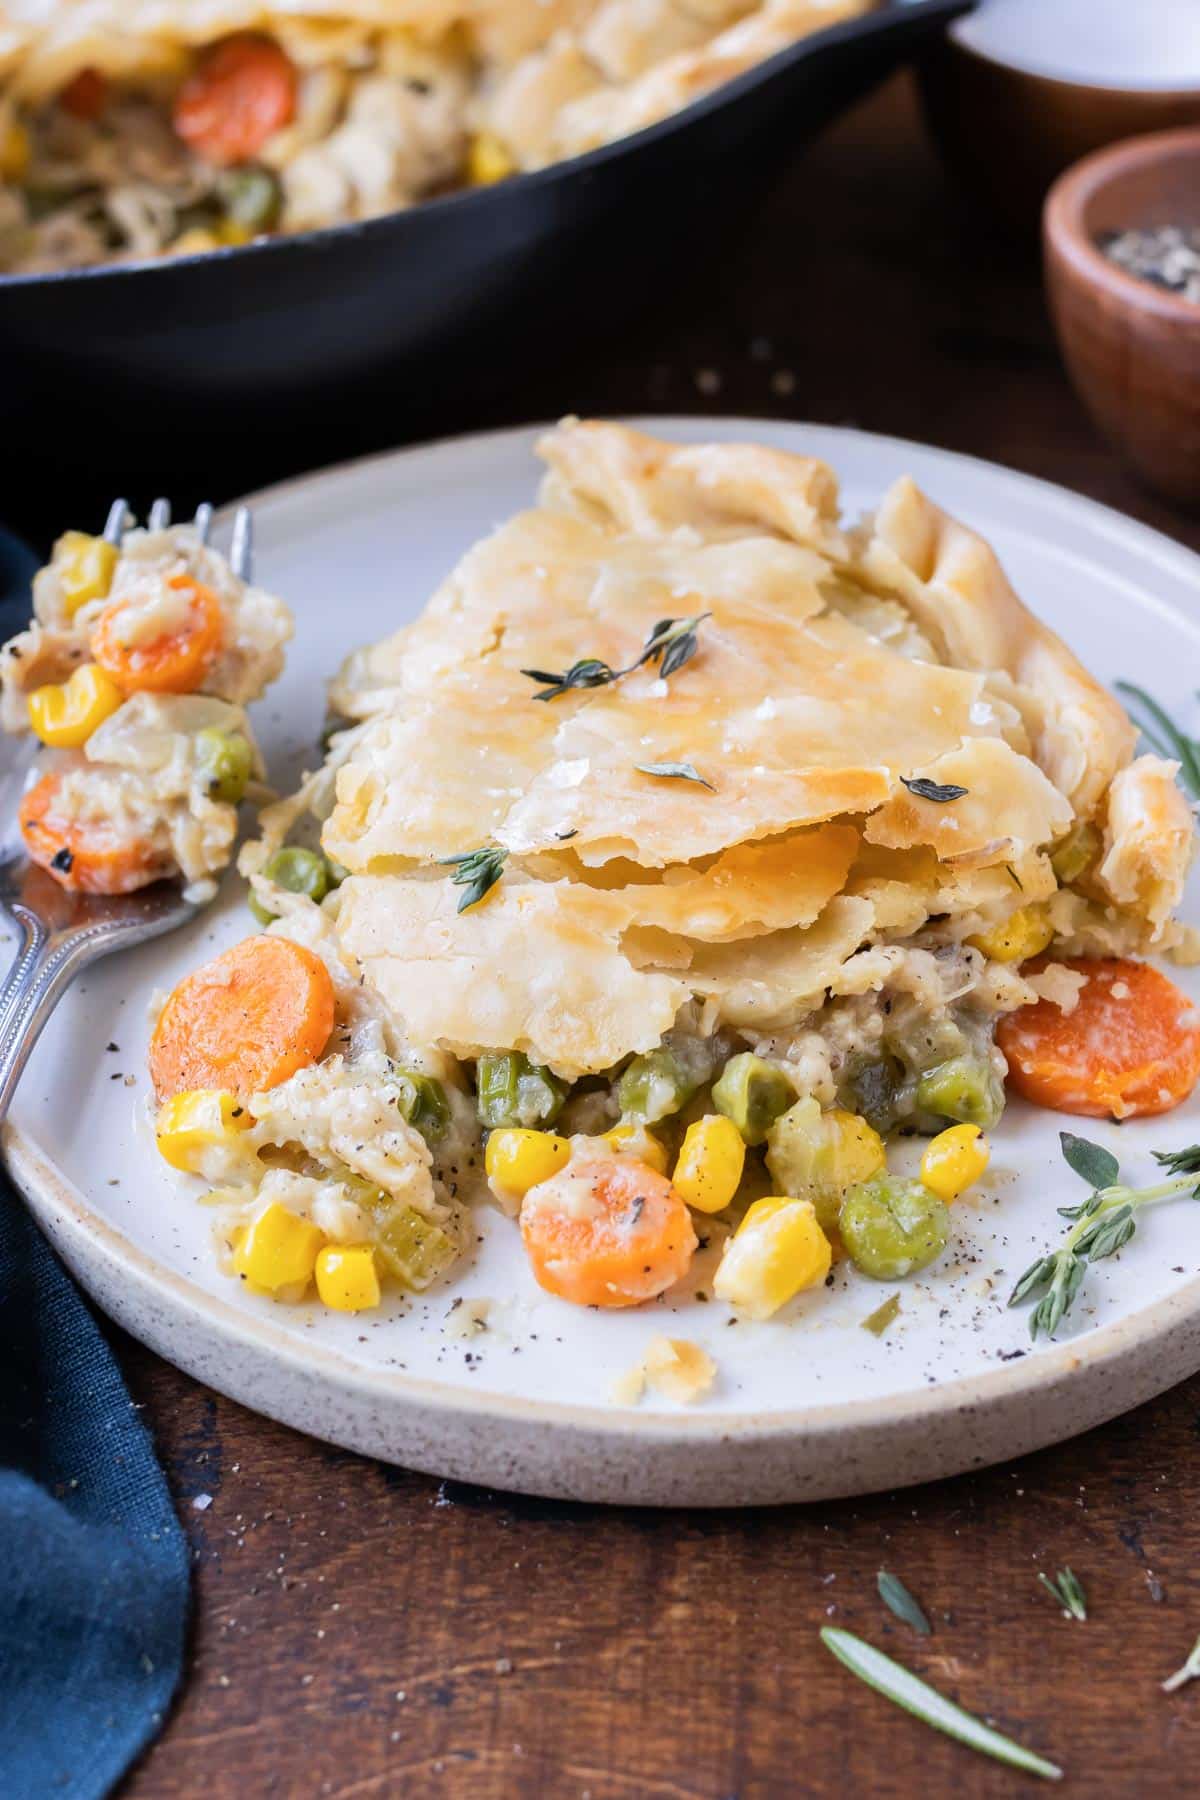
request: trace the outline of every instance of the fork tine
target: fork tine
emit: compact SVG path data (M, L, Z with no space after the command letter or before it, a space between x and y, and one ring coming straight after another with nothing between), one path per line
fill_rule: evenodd
M253 524L250 508L240 507L235 516L230 560L233 571L240 579L248 581L252 578L253 560Z
M166 530L171 522L171 506L168 499L160 497L155 499L151 507L148 519L148 528L152 531L159 531Z
M119 547L129 515L128 502L123 498L118 498L111 504L103 534L104 540Z
M197 507L194 520L194 528L202 544L207 545L211 531L213 512L211 504L204 502Z

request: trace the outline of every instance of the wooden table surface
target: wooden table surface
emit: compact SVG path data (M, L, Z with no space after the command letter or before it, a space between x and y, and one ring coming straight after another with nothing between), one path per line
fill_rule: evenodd
M932 1733L856 1683L817 1642L827 1620L858 1630L1064 1768L1075 1791L1109 1799L1195 1792L1200 1751L1200 1684L1168 1698L1157 1688L1200 1633L1200 1379L1078 1441L1003 1468L912 1491L802 1509L682 1515L551 1504L451 1486L332 1450L264 1421L122 1341L121 1360L161 1448L195 1554L196 1598L188 1683L162 1736L123 1790L130 1800L215 1796L574 1796L578 1800L753 1800L795 1795L1011 1794L1028 1781ZM862 105L783 179L741 251L689 272L613 343L531 345L529 365L446 402L431 426L446 431L574 410L726 411L851 423L989 457L1103 499L1200 547L1200 532L1134 490L1093 435L1058 368L1032 257L995 238L947 188L903 79ZM883 1612L874 1590L880 1566L899 1572L935 1621L925 1641ZM1036 1572L1070 1563L1092 1601L1088 1623L1067 1622L1036 1584Z

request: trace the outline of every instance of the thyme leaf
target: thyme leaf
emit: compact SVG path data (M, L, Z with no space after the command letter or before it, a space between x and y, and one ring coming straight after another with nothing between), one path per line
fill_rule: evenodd
M931 1630L929 1620L918 1602L899 1578L887 1571L879 1570L877 1576L877 1588L882 1601L894 1615L909 1625L922 1636L930 1636Z
M1119 1252L1136 1233L1140 1208L1187 1194L1200 1199L1200 1145L1179 1152L1155 1153L1158 1163L1172 1172L1170 1178L1137 1190L1119 1181L1119 1164L1109 1151L1064 1131L1059 1135L1065 1161L1076 1173L1097 1184L1087 1200L1075 1207L1058 1209L1073 1225L1061 1247L1038 1258L1020 1276L1007 1300L1010 1307L1036 1297L1037 1302L1030 1319L1031 1337L1052 1337L1078 1297L1089 1265Z
M498 846L488 845L472 851L438 859L439 866L453 866L454 872L450 878L452 883L464 889L456 910L460 914L483 899L501 878L508 851Z
M1061 1607L1066 1615L1083 1623L1088 1618L1086 1596L1078 1578L1068 1566L1057 1572L1053 1580L1043 1572L1039 1572L1038 1581Z
M696 653L698 646L697 630L700 624L712 615L708 612L684 618L669 618L661 620L653 627L633 668L658 661L660 678L667 679L683 667Z
M626 671L615 671L599 658L587 657L578 660L560 674L532 669L523 669L519 672L530 679L543 685L541 690L533 696L535 700L548 701L569 690L579 688L593 688L613 683Z
M981 1720L956 1705L904 1667L848 1631L827 1627L820 1631L821 1641L851 1672L882 1695L927 1724L978 1751L1004 1763L1051 1780L1060 1780L1064 1771L984 1724Z
M861 1321L862 1328L881 1338L901 1311L901 1295L896 1291L878 1306L874 1311Z
M954 783L940 784L924 777L912 778L900 777L902 784L916 797L940 804L949 803L965 796L969 790L965 787Z
M716 792L714 785L698 772L690 762L660 762L643 765L635 765L638 772L657 777L681 779L701 785L711 791Z
M1115 685L1118 692L1126 699L1130 715L1151 747L1166 757L1180 761L1182 779L1195 800L1200 800L1200 740L1189 737L1178 729L1163 708L1144 690L1128 682L1118 681Z

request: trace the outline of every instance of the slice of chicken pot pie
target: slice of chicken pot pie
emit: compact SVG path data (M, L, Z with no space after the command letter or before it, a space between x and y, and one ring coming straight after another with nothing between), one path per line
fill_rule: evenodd
M1016 597L989 547L902 479L862 526L842 525L834 474L818 462L751 445L672 446L617 426L569 421L544 439L541 500L469 551L414 623L348 660L331 687L342 720L324 767L263 816L263 838L242 852L262 933L184 982L163 1009L150 1051L164 1155L218 1183L220 1238L231 1269L261 1290L351 1310L376 1304L384 1281L424 1287L460 1254L469 1206L486 1189L518 1222L536 1281L578 1304L632 1306L683 1280L697 1245L696 1214L724 1246L714 1292L747 1315L763 1318L824 1278L837 1251L870 1277L893 1280L933 1262L952 1236L948 1203L983 1172L1009 1080L1044 1105L1122 1117L1175 1105L1200 1075L1200 1019L1165 978L1132 959L1183 945L1174 913L1192 851L1192 817L1168 761L1140 756L1126 713ZM897 1132L929 1136L920 1182L887 1173L887 1142Z
M0 9L0 269L34 273L167 254L188 254L375 216L464 185L483 185L584 152L658 121L813 32L870 9L871 0L277 0L8 0Z
M283 601L245 582L189 526L127 531L119 545L75 531L65 532L34 582L34 617L29 627L0 648L0 725L13 734L32 733L45 747L19 811L20 828L30 857L70 891L118 895L178 873L201 896L233 856L239 802L264 769L244 708L280 674L293 620Z

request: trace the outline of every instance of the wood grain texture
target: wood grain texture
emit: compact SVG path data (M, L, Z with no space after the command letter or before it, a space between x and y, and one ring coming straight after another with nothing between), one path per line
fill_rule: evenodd
M1166 1698L1157 1687L1200 1633L1200 1380L1084 1439L1011 1466L916 1491L806 1509L692 1516L543 1504L439 1484L328 1449L260 1420L123 1341L122 1361L162 1450L197 1557L192 1677L161 1739L125 1787L126 1800L196 1800L196 1796L574 1797L583 1800L773 1800L787 1796L1014 1795L1023 1780L930 1733L857 1684L818 1645L818 1627L830 1620L859 1631L1066 1768L1074 1790L1113 1800L1193 1792L1200 1750L1200 1687ZM1200 533L1133 488L1091 432L1057 365L1035 269L952 196L923 138L904 82L863 106L784 179L757 216L742 248L686 270L617 341L579 341L533 320L527 361L405 415L414 436L577 410L721 410L852 423L994 458L1106 500L1200 547ZM883 1611L874 1591L880 1566L899 1572L935 1622L924 1641ZM1065 1621L1035 1579L1069 1562L1092 1599L1088 1624Z

